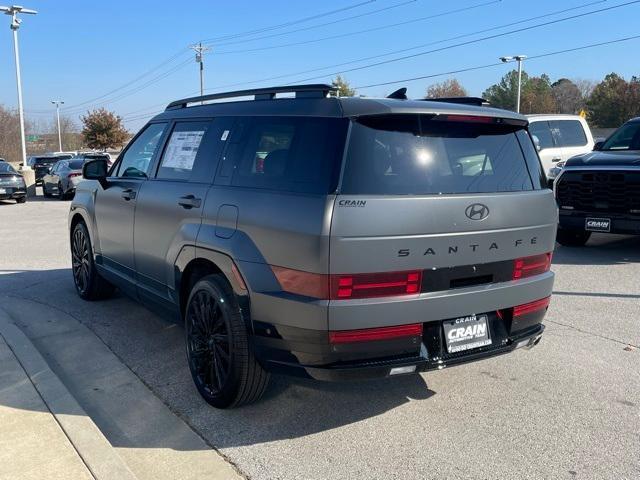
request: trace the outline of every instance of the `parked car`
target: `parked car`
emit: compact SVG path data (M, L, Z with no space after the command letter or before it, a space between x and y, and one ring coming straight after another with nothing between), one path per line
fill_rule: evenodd
M594 140L590 129L585 119L577 115L565 115L556 114L552 115L528 115L529 121L529 131L534 137L545 172L549 181L549 186L552 187L553 181L559 170L556 166L574 156L592 151L594 144Z
M15 170L12 165L4 161L0 161L0 200L13 199L18 203L26 203L27 197L26 184L22 175Z
M606 141L596 144L593 152L571 158L566 163L556 180L555 191L560 214L559 219L558 242L569 246L580 246L585 244L593 232L629 234L640 234L640 117L630 120L614 132Z
M29 157L27 164L35 171L35 181L36 185L42 185L42 179L56 162L60 160L68 160L72 158L72 155L68 154L46 154Z
M541 322L549 304L554 277L549 267L557 229L557 211L523 115L469 104L408 100L401 90L384 99L328 97L330 85L306 85L208 95L173 102L138 133L119 156L109 173L104 160L87 161L69 215L73 275L78 295L90 301L111 295L115 287L184 321L188 360L195 386L207 402L220 409L252 402L261 396L273 371L327 380L385 377L462 364L538 344L544 328ZM254 96L254 101L233 101L242 96ZM278 98L277 94L289 92L296 98ZM229 101L200 105L209 100Z
M84 158L73 157L71 160L60 160L54 164L44 176L42 180L43 195L46 197L57 195L61 201L74 194L78 183L82 180L82 167L85 161Z
M85 161L97 159L105 159L107 162L110 168L113 164L113 160L110 154L106 152L79 152L73 159L81 159Z

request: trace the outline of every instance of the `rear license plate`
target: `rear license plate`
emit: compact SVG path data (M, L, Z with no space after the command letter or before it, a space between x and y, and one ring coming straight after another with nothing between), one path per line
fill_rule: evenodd
M6 189L4 188L0 188L0 194L4 194L7 193Z
M483 315L472 315L451 320L444 321L443 324L447 348L448 353L454 353L464 351L489 345L492 343L490 336L488 318L484 313Z
M607 218L585 218L585 230L589 231L600 232L610 232L611 226L611 220Z

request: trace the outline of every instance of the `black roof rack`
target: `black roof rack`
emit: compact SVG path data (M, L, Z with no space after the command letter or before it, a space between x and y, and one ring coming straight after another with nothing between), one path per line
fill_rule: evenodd
M265 88L253 89L211 94L201 96L191 97L171 102L166 108L166 110L184 108L188 106L188 104L222 99L250 96L254 96L254 100L270 100L275 98L276 94L283 93L295 93L295 98L325 98L330 92L338 90L334 86L326 84L309 84L305 85L284 86Z
M443 98L427 98L421 99L425 101L441 102L450 103L471 105L478 106L487 106L490 104L486 99L478 97L447 97Z

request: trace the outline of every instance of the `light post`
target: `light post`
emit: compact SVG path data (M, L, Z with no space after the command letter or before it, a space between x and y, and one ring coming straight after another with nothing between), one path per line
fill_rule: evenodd
M56 105L57 126L59 143L59 152L62 152L61 128L60 123L60 116L59 109L61 104L64 104L64 101L56 100L52 101L51 102L51 103Z
M10 27L13 33L16 73L18 100L18 105L20 124L22 155L22 170L28 170L31 168L27 165L26 158L26 147L24 121L20 68L19 52L18 31L21 21L18 17L18 13L29 14L37 14L37 11L25 8L21 6L14 5L10 7L0 6L0 11L12 17L12 21Z
M500 57L500 60L504 63L515 61L519 62L518 63L518 86L517 93L516 110L519 114L520 110L521 96L522 74L522 67L524 60L528 57L525 55L517 55L515 56L508 56Z

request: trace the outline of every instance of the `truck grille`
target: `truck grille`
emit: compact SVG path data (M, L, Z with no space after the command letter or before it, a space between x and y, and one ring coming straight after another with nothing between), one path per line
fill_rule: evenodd
M564 207L569 206L576 210L594 212L598 211L620 213L640 213L640 171L564 171L556 187L556 193L559 206Z

